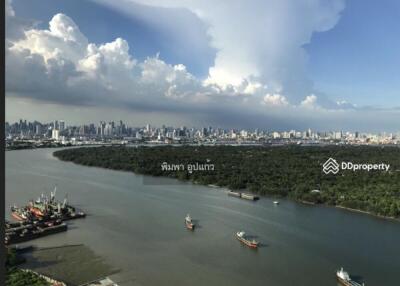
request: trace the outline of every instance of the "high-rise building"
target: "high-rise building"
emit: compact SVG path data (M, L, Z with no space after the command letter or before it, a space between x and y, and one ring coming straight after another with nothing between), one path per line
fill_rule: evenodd
M334 135L334 139L340 140L341 138L342 140L343 134L342 136L342 131L337 131L339 132L335 132Z
M53 129L52 132L52 139L59 140L59 130L57 129Z
M42 128L40 127L43 127L39 124L37 124L35 130L35 134L37 135L41 135L42 133Z
M59 128L58 128L60 132L64 131L65 129L65 121L61 120L59 122Z

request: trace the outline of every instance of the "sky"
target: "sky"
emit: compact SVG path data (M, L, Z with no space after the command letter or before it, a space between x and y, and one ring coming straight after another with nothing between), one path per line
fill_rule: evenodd
M369 0L222 0L217 2L210 0L91 0L6 0L6 121L16 121L20 118L43 121L64 119L69 125L121 119L137 127L149 123L155 125L217 126L227 128L256 128L280 130L301 129L399 132L400 128L400 2L395 0L374 1Z

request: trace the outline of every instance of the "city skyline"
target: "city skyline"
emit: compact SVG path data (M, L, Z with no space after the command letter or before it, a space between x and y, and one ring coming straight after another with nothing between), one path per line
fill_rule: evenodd
M29 121L26 119L20 119L19 121L13 122L6 121L6 135L22 135L26 137L26 135L43 135L54 136L53 129L62 133L72 129L73 134L63 134L69 137L90 135L111 137L116 136L137 136L137 132L153 136L161 134L165 136L170 131L170 138L175 137L175 132L186 131L192 131L191 138L195 133L202 134L201 136L217 135L235 134L239 137L249 137L261 135L267 137L271 137L275 139L305 138L314 139L324 137L333 139L352 138L358 138L363 137L368 138L373 137L392 138L400 141L400 131L394 132L387 132L383 131L378 133L370 132L351 131L342 129L334 130L312 130L310 127L297 130L293 129L284 130L260 128L247 129L239 128L226 128L219 126L190 126L184 125L176 126L168 124L164 124L159 126L152 125L148 123L144 125L137 125L128 123L121 120L116 120L108 121L102 120L95 122L76 124L70 124L62 119L56 119L49 122ZM189 135L185 133L183 136Z
M96 122L102 117L107 121L117 117L127 122L158 125L168 121L171 125L220 126L227 128L261 128L284 130L309 128L320 130L358 130L362 132L398 132L400 119L399 74L398 70L400 41L396 37L400 19L396 13L399 3L392 0L380 5L373 1L262 1L253 3L221 1L220 5L214 6L211 1L182 2L178 1L61 1L51 5L49 1L6 0L6 119L13 122L24 116L48 122L57 115L71 122ZM226 20L232 18L244 19L236 24ZM83 11L91 11L102 17L94 17Z

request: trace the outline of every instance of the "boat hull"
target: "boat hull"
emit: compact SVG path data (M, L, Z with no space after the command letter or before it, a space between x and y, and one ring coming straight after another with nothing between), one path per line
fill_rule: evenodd
M24 218L14 211L11 212L12 217L19 221L23 221L26 219Z
M347 281L337 276L337 281L338 281L340 285L347 286L361 286L363 285L354 281Z
M186 228L190 230L194 230L195 229L195 225L193 223L185 221Z
M245 238L237 236L237 239L245 245L249 247L254 249L258 248L258 243L254 243L250 241L245 239Z
M40 210L38 208L34 208L34 207L30 209L31 213L37 217L38 218L40 218L44 216L44 213Z

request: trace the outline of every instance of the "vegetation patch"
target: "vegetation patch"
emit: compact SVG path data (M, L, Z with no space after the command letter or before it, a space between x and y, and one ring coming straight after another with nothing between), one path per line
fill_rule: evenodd
M119 147L102 147L67 149L54 152L54 156L62 160L88 166L93 166L134 172L140 174L170 177L206 185L211 184L236 190L245 189L258 194L286 197L305 202L335 205L390 217L400 217L400 148L396 147L348 146L328 146L324 147L288 146L271 147L257 146L199 146ZM331 174L327 175L322 172L322 166L329 157L335 158L339 162L345 162L378 164L383 163L390 164L390 171L360 171L342 170L336 175ZM165 162L169 164L214 164L213 170L205 170L190 173L187 169L169 170L163 170L161 165Z

